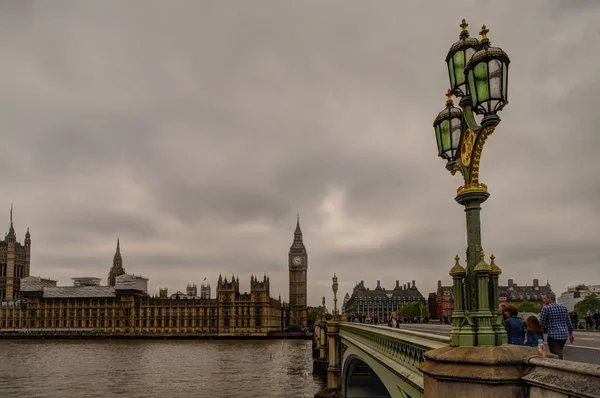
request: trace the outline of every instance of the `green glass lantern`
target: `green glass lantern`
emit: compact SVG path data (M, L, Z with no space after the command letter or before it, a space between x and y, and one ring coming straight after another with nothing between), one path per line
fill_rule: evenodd
M480 44L477 38L470 37L469 33L466 29L468 25L464 18L459 26L462 28L458 41L452 45L446 57L446 61L448 69L450 82L450 89L455 96L460 97L467 95L467 85L464 70L466 65L470 59L480 48Z
M465 70L467 81L467 92L471 99L472 107L474 111L478 114L486 115L495 114L503 108L508 102L507 98L508 68L510 61L507 55L502 49L498 48L490 47L490 42L487 36L488 30L484 24L481 32L482 38L481 43L482 49L473 55L466 65Z
M463 113L461 109L453 106L453 102L451 98L452 94L450 88L446 94L447 95L446 108L440 112L434 121L433 125L435 132L438 149L438 155L443 158L449 161L454 160L459 145L462 128Z

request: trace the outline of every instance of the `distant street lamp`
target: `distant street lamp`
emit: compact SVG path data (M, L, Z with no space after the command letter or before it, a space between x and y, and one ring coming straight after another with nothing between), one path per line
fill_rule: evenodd
M460 26L462 30L458 41L451 46L446 58L450 84L447 94L446 108L439 113L433 124L438 148L438 155L447 161L446 166L453 176L459 171L464 179L464 185L458 188L455 200L465 207L467 226L467 266L466 271L459 263L459 256L455 257L455 265L450 271L453 281L455 301L452 322L451 343L460 346L491 346L506 344L506 334L502 322L502 315L498 308L498 275L502 272L491 257L491 264L486 264L481 243L480 206L490 195L485 184L479 182L479 169L482 150L485 142L501 121L497 114L508 102L507 97L508 65L510 61L506 53L500 48L491 47L487 35L489 31L483 24L480 41L470 36L464 18ZM459 109L453 105L452 95L460 98ZM477 122L475 114L482 116L481 125Z
M322 320L323 320L325 315L326 309L325 305L326 301L326 299L324 295L322 298L321 319Z
M338 283L338 279L335 273L332 279L333 283L332 287L334 295L334 299L333 320L335 321L339 321L339 317L337 307L337 299Z

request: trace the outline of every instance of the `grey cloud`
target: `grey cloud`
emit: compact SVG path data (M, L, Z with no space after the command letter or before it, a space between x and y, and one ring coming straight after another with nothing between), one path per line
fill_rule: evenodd
M598 266L597 239L600 229L596 157L600 146L596 117L597 92L599 4L593 1L495 2L468 1L425 5L387 1L367 5L357 1L285 3L275 1L243 2L138 2L0 2L0 43L5 50L0 78L0 169L4 188L0 210L14 205L19 237L31 226L33 242L33 272L56 277L65 283L72 272L106 276L112 260L116 235L121 237L126 270L150 277L151 288L184 289L185 284L237 273L245 284L252 273L271 275L272 295L287 297L287 255L298 210L309 254L309 304L317 304L324 294L331 303L331 275L338 273L341 292L349 291L356 280L374 281L416 280L424 294L434 289L438 279L446 280L455 254L465 255L464 211L453 199L461 178L450 176L436 156L432 120L443 107L448 81L443 58L458 36L460 19L467 18L472 35L486 22L491 31L488 37L511 56L509 104L502 113L503 122L485 146L480 176L493 194L483 207L483 247L496 255L504 270L502 277L515 279L548 278L556 291L594 276Z

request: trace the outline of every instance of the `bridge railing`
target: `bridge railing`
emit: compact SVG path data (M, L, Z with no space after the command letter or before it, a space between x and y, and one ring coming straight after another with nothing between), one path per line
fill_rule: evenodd
M417 367L425 360L425 352L448 346L450 342L449 337L442 336L404 329L398 329L385 326L378 326L355 323L341 322L339 326L339 334L341 346L341 358L342 366L341 389L343 393L348 393L349 384L354 377L351 364L352 358L357 356L365 363L372 368L389 391L395 391L399 389L412 397L424 397L424 382L423 375Z
M405 366L418 373L417 365L425 361L424 353L428 351L446 346L450 343L450 338L442 336L403 329L397 329L389 327L344 322L340 324L340 334L342 339L353 340L360 343L361 346L370 348L381 354L388 356L389 358L400 362Z

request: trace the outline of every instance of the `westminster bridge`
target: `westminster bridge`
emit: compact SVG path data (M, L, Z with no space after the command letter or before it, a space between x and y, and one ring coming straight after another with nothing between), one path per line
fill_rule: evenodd
M405 398L428 397L461 397L468 396L542 398L600 397L600 366L556 359L551 353L541 358L535 348L512 345L504 345L493 347L460 347L452 346L448 337L415 331L348 322L318 321L315 326L313 346L313 373L327 378L327 388L314 396L319 397L397 397Z

